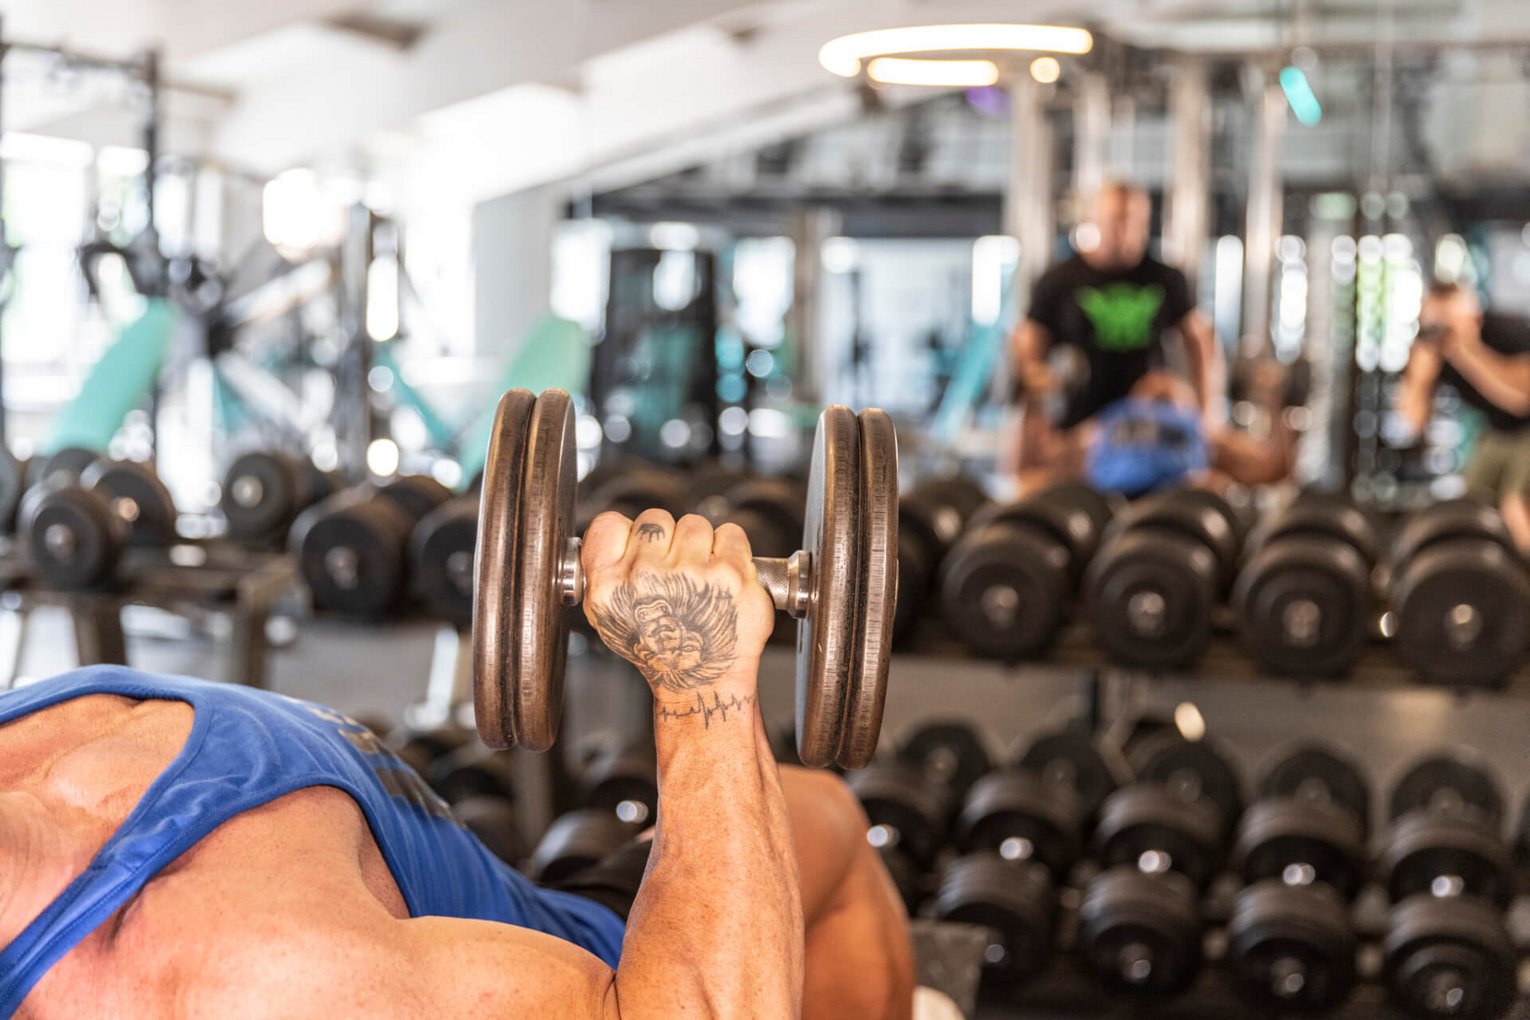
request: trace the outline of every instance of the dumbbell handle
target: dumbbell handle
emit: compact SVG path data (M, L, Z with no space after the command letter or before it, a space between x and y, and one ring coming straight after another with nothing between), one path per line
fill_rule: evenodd
M785 558L754 557L753 562L759 582L767 591L775 608L799 619L807 615L811 601L811 553L800 550ZM560 593L563 603L570 606L578 605L584 600L586 589L580 556L581 539L575 537L570 539L560 571Z

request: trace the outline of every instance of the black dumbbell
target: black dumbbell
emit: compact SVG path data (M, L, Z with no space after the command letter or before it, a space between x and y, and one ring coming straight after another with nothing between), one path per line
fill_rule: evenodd
M465 497L451 500L427 514L413 529L409 545L410 584L415 597L425 609L465 631L471 627L473 607L474 566L479 504L477 498Z
M29 461L15 456L8 447L0 443L0 533L11 534L16 530L21 503L29 483Z
M942 607L948 626L976 654L1013 661L1041 654L1052 644L1064 621L1080 579L1094 555L1110 516L1110 504L1094 490L1078 485L1052 487L1018 503L981 512L945 558L940 581Z
M446 724L422 730L408 726L395 727L387 732L384 743L402 762L422 777L428 776L435 762L476 741L473 731L454 724Z
M453 816L480 840L489 851L508 865L517 866L527 857L529 849L521 832L512 802L496 797L472 796L453 803L451 809Z
M679 517L689 508L685 500L687 489L685 476L674 469L629 458L618 458L606 465L608 471L602 471L598 464L579 486L576 517L580 524L580 532L597 514L610 510L632 517L652 507L662 508Z
M1424 682L1465 685L1494 685L1503 683L1522 659L1530 638L1530 577L1498 510L1469 500L1451 500L1415 514L1399 531L1393 543L1390 590L1391 630L1400 656Z
M26 485L28 489L52 482L63 481L70 482L77 481L87 468L98 460L104 459L105 455L96 450L80 446L66 446L51 454L35 456L27 462Z
M894 757L881 759L845 778L860 801L869 821L867 840L877 848L905 855L918 873L929 872L945 844L953 817L965 788L990 769L989 757L977 735L965 724L939 721L926 724L904 739Z
M446 801L453 804L475 797L485 797L513 803L515 799L515 786L511 755L506 752L489 750L475 740L468 740L460 746L434 758L423 773L431 787Z
M1255 551L1245 562L1234 585L1233 599L1245 648L1264 668L1276 674L1297 677L1338 677L1349 670L1365 643L1372 623L1372 576L1377 554L1375 533L1364 513L1342 498L1311 494L1299 498L1260 529Z
M1238 555L1242 520L1229 504L1211 492L1182 490L1151 496L1137 502L1115 519L1101 548L1087 568L1084 584L1085 600L1094 635L1114 660L1129 666L1156 669L1188 666L1200 656L1211 634L1211 617L1231 582Z
M397 606L405 589L409 544L415 525L451 498L450 490L427 476L401 476L374 489L360 488L332 497L303 511L294 523L289 542L316 605L324 609L365 618L379 616Z
M1497 784L1485 769L1452 754L1427 758L1408 771L1393 789L1390 806L1391 825L1384 839L1378 870L1393 904L1383 942L1383 976L1394 1000L1409 1016L1487 1020L1505 1015L1516 995L1518 958L1505 925L1504 913L1515 889L1510 857L1500 835L1503 801Z
M596 756L586 767L582 779L582 803L587 807L608 811L625 823L642 826L652 825L658 814L658 787L656 757L653 743L645 741L632 741L617 746Z
M639 831L638 826L619 820L613 812L594 808L580 808L556 818L529 857L526 869L528 876L541 885L554 885L601 861L636 837Z
M956 826L956 844L965 852L945 870L933 905L936 918L982 925L990 930L993 939L985 950L984 975L999 983L1013 983L1038 972L1053 947L1058 894L1080 853L1095 812L1105 797L1127 778L1125 762L1114 751L1092 741L1086 733L1070 729L1047 734L1035 741L1009 768L983 776L970 788Z
M1078 945L1088 966L1104 985L1117 990L1163 996L1182 992L1194 979L1203 961L1203 923L1198 900L1221 865L1227 832L1242 810L1238 778L1228 760L1206 741L1188 741L1171 731L1144 740L1130 757L1136 781L1110 795L1102 805L1093 840L1095 858L1103 869L1086 887L1079 915Z
M986 492L970 479L954 476L930 481L914 488L899 500L899 586L894 628L894 641L908 636L927 601L947 552L965 530L971 518L988 504Z
M1370 808L1368 786L1355 764L1328 749L1307 745L1283 753L1261 778L1256 799L1242 815L1231 863L1246 887L1238 895L1227 930L1227 961L1240 988L1254 1003L1281 1012L1324 1012L1343 1003L1355 982L1357 940L1348 909L1366 876L1366 834Z
M171 495L150 466L136 462L96 459L77 480L62 470L54 471L43 484L30 490L23 501L22 524L24 545L41 582L58 590L88 590L110 585L117 577L118 565L127 547L164 548L176 542L176 511Z
M253 450L239 455L228 466L220 491L220 506L227 522L229 536L239 542L254 544L278 543L283 540L296 517L308 507L335 494L339 489L339 477L316 467L311 460L278 450Z
M801 545L804 526L803 510L807 495L802 484L795 480L777 477L763 477L744 481L732 487L711 508L713 524L733 523L742 528L749 537L753 554L761 556L788 556Z

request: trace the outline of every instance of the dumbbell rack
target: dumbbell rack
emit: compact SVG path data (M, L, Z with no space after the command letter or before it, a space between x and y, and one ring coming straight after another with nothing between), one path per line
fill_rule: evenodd
M227 619L230 628L225 640L225 680L263 689L270 684L266 624L277 601L300 590L294 560L286 553L254 553L226 543L210 542L159 550L131 550L124 559L121 584L109 590L72 592L49 589L37 581L23 555L13 548L0 550L0 607L13 613L18 625L7 661L0 666L0 691L15 684L25 642L29 612L40 606L67 608L74 624L77 651L80 664L127 664L126 642L120 617L124 606L154 607L194 621L213 615Z

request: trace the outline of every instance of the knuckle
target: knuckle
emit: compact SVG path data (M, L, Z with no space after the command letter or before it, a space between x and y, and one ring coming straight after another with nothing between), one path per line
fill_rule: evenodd
M591 522L588 530L592 532L599 530L609 530L619 527L624 529L630 527L631 521L619 512L612 510L607 510L596 515Z

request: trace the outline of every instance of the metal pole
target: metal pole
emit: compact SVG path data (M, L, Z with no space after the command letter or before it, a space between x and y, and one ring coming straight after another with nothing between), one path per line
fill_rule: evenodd
M1286 119L1286 100L1280 87L1260 73L1256 95L1255 133L1247 202L1243 334L1239 348L1242 355L1249 357L1267 353L1270 347L1271 287L1276 242L1283 220L1282 180L1279 167L1279 149Z
M1074 175L1074 186L1079 196L1085 198L1095 195L1105 182L1111 153L1112 115L1110 91L1104 75L1091 71L1083 76L1074 105L1075 130Z
M1046 110L1047 87L1035 82L1028 74L1015 73L1010 80L1012 126L1010 179L1005 199L1004 221L1007 233L1019 239L1020 249L1013 292L1015 306L1022 310L1028 306L1031 288L1050 262L1055 235L1052 196L1053 134Z
M1208 71L1204 60L1183 57L1176 65L1169 98L1171 151L1164 243L1166 260L1179 268L1193 281L1198 281L1210 238L1209 212L1211 128L1211 108Z
M792 380L795 392L804 403L813 404L822 400L820 327L821 309L822 248L824 241L841 230L841 216L833 209L815 207L798 210L792 217L791 236L794 246L792 305L788 311L789 341L794 347L798 378Z

